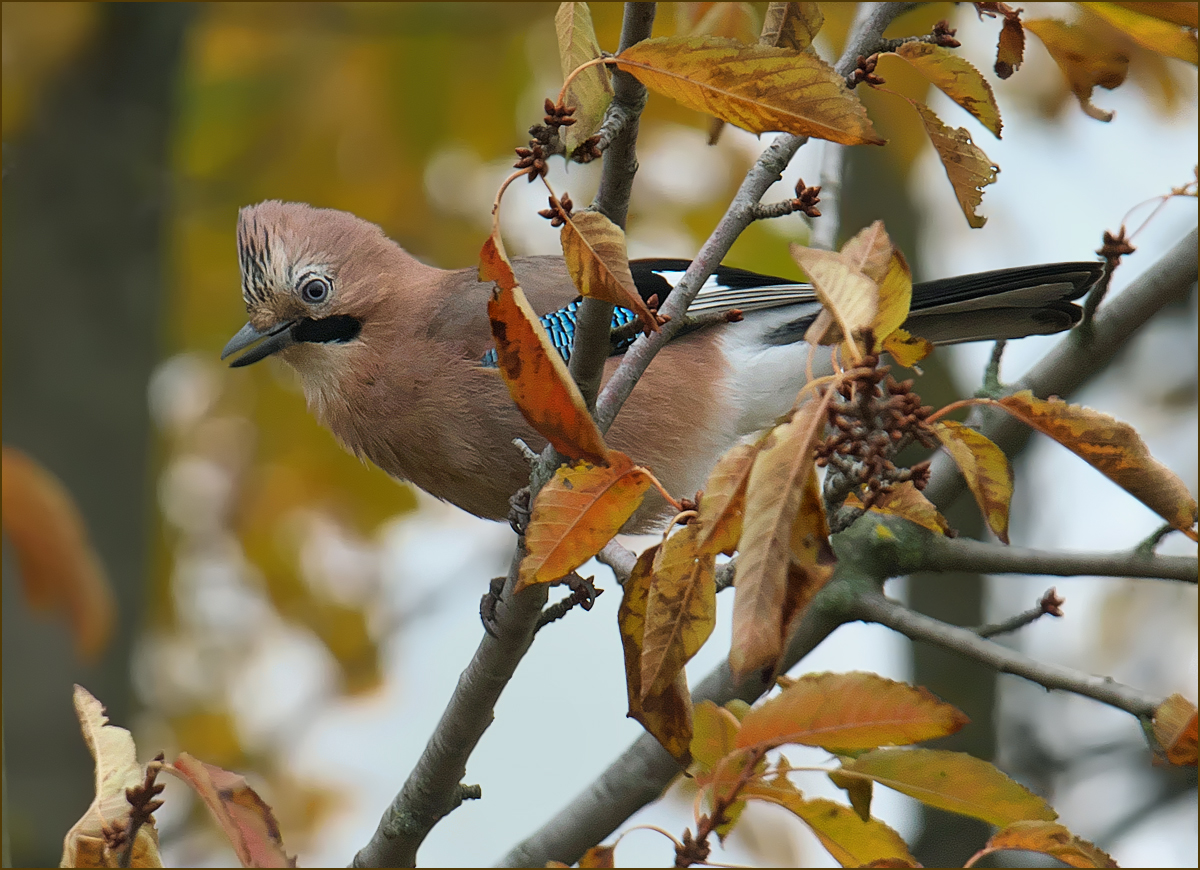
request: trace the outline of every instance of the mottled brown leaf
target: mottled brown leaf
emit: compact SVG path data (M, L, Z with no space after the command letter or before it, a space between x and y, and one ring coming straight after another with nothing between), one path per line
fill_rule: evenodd
M930 108L919 102L910 101L919 114L932 143L945 169L961 208L971 228L981 228L986 222L986 218L979 216L976 211L981 203L984 187L995 182L999 167L993 164L986 154L973 143L969 133L963 128L952 129L943 124Z
M1002 124L998 107L990 85L978 70L960 55L950 49L924 42L908 42L900 45L895 53L908 62L924 77L977 119L999 139L1001 134Z
M1009 543L1007 531L1013 488L1013 472L1008 458L998 446L980 432L951 420L943 420L934 425L934 432L960 469L989 527L1003 543Z
M824 17L817 2L770 2L768 6L759 40L760 44L790 49L794 51L809 50L812 42L824 23Z
M659 330L657 319L650 312L637 289L630 270L623 231L605 216L595 211L581 211L565 219L560 236L565 259L573 281L581 294L614 303L636 312L645 328L655 331Z

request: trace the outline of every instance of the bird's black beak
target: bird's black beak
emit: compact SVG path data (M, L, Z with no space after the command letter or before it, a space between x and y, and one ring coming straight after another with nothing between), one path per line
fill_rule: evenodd
M241 328L229 341L221 353L221 360L262 340L260 344L230 363L231 368L249 365L263 359L296 343L296 339L293 335L294 322L289 321L278 325L267 332L261 332L248 323Z

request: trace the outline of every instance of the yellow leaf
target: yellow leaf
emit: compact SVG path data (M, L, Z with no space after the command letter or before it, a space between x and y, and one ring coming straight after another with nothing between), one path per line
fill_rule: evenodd
M857 672L845 674L824 673L804 675L779 694L748 713L736 738L738 747L775 747L789 743L823 747L835 753L874 748L884 745L903 745L944 736L957 732L970 720L953 706L938 699L925 689L889 680L874 674Z
M716 615L715 556L697 552L697 525L691 524L677 532L663 543L654 561L654 577L649 591L643 640L641 685L643 697L660 694L668 688L685 665L703 645L712 632Z
M1008 777L989 763L963 753L921 749L879 749L862 755L843 765L843 774L853 776L867 776L877 783L910 796L929 806L980 819L999 826L1026 819L1052 821L1058 816L1046 802Z
M95 794L91 805L64 837L61 867L118 867L118 855L105 842L104 831L115 823L128 826L131 808L125 790L144 784L146 768L137 762L135 745L129 730L108 724L103 705L83 687L75 684L73 699L83 738L95 762ZM140 827L134 843L131 867L162 867L155 827L152 819Z
M689 36L711 36L732 39L744 44L754 42L759 32L756 12L748 2L717 2L710 4L707 10L690 30Z
M1096 86L1111 90L1123 83L1128 71L1129 57L1116 46L1093 38L1088 29L1082 26L1052 19L1038 19L1025 22L1024 28L1038 36L1062 71L1085 113L1095 119L1106 122L1111 121L1114 116L1113 112L1099 109L1091 103L1091 95Z
M981 203L984 187L995 182L999 167L993 164L984 152L974 145L968 132L962 128L952 129L943 124L930 108L921 103L909 100L918 112L934 147L946 171L962 210L970 226L978 229L987 222L975 212Z
M843 245L840 251L842 261L865 276L873 282L880 283L887 273L894 248L882 221L878 220L860 231Z
M1140 10L1115 3L1088 3L1081 8L1104 20L1133 39L1137 44L1159 54L1180 59L1198 65L1198 54L1196 24L1181 26L1161 19L1151 14L1143 14ZM1196 4L1187 4L1192 6L1192 19L1194 22Z
M788 423L775 427L754 462L747 489L745 519L735 580L736 587L730 667L738 679L759 668L775 668L790 626L788 606L792 531L802 505L809 478L814 476L813 446L823 430L832 391L827 391L820 400L811 399L804 403Z
M857 337L870 327L878 314L878 288L875 282L849 263L842 254L804 247L793 243L790 247L791 255L807 276L824 308L836 323L843 338Z
M607 448L565 363L554 348L520 287L515 285L510 289L502 288L494 292L488 304L488 312L496 345L499 369L513 399L529 423L561 453L569 457L600 463L605 461Z
M664 693L643 698L641 689L642 649L653 563L659 549L657 545L643 552L623 587L623 596L618 611L618 622L623 648L629 708L628 716L639 722L685 768L691 764L690 746L693 734L691 701L684 670L680 670L675 680Z
M1002 450L982 433L951 420L944 420L933 425L935 433L958 466L974 496L986 523L1002 542L1009 543L1007 531L1013 487L1013 475L1010 462Z
M896 362L902 366L910 368L933 352L933 344L926 339L912 335L902 328L897 328L883 340L883 349L893 356Z
M602 63L581 72L568 87L564 101L567 106L577 109L572 116L576 124L560 128L569 157L582 142L598 132L613 95L613 91L607 70ZM596 38L588 4L584 2L562 2L556 14L555 22L561 69L564 79L579 66L600 56L600 49Z
M908 42L900 45L896 50L896 54L905 60L927 79L973 116L999 139L1001 134L1002 122L992 89L979 71L960 55L947 48L923 42Z
M743 45L735 41L713 37L670 37L645 40L626 49L614 59L620 68L634 75L648 87L691 108L714 116L755 133L778 131L824 139L844 144L881 144L859 99L845 85L844 80L814 54L758 45Z
M116 602L100 560L89 539L84 521L72 497L60 481L44 467L16 447L4 446L2 453L2 527L14 550L24 591L30 607L36 611L61 610L68 621L75 643L76 655L86 661L93 661L106 648L116 622Z
M893 515L907 520L935 532L949 535L950 529L948 522L937 510L935 506L919 491L910 480L893 486L878 496L871 509L880 513ZM846 501L847 505L861 507L863 502L852 492Z
M579 868L614 868L615 846L598 845L589 848L579 860Z
M759 42L764 45L774 46L799 51L809 50L812 42L824 23L824 17L817 2L770 2L768 6Z
M1115 868L1119 866L1110 856L1088 841L1076 836L1064 826L1048 821L1027 821L1014 822L999 831L988 840L984 852L1007 850L1033 851L1049 855L1069 866L1083 868Z
M908 318L911 305L912 289L912 279L910 267L899 249L893 249L886 273L879 282L879 310L872 325L872 331L876 339L876 350L889 348L898 342L903 346L905 337L909 335L901 330L901 326ZM899 333L903 334L896 338Z
M1134 10L1141 14L1176 24L1182 27L1196 29L1198 25L1198 4L1194 2L1117 2L1112 5Z
M696 705L693 712L693 736L690 749L693 759L692 773L697 774L710 774L719 761L737 748L736 735L740 725L738 718L727 709L718 706L710 700L705 700Z
M545 583L561 578L599 552L636 510L651 482L644 469L633 464L629 457L618 451L611 451L607 467L584 464L559 467L550 482L543 487L534 502L531 520L526 531L527 556L521 562L517 593L535 583Z
M725 453L710 473L699 504L697 547L700 552L730 555L736 550L742 533L745 505L745 493L753 465L763 441L761 437L757 442L739 444Z
M1155 738L1166 753L1167 759L1174 765L1186 765L1195 766L1197 762L1197 707L1177 692L1168 698L1154 710L1153 725Z
M627 257L624 232L600 212L581 211L566 218L561 231L561 244L572 280L582 295L605 300L637 312L644 328L659 331L658 321L646 306L633 280Z
M1197 503L1182 480L1173 472L1152 457L1137 432L1130 426L1106 414L1056 399L1040 400L1027 390L998 400L997 404L1027 424L1056 440L1086 461L1189 537L1196 541Z

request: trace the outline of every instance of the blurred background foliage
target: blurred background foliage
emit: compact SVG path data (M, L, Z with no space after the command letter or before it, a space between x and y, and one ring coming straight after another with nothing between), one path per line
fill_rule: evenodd
M122 641L94 668L73 664L60 636L33 636L5 580L5 740L15 864L56 864L61 836L90 801L90 770L70 712L70 681L85 682L147 751L181 751L251 774L279 815L290 851L303 850L340 796L289 771L278 754L306 709L377 690L385 678L379 647L404 625L387 585L406 582L386 569L382 540L389 521L417 506L412 492L346 453L307 413L299 387L277 361L231 372L216 357L243 319L234 231L238 207L273 198L343 209L375 222L418 258L445 268L472 266L487 230L491 197L561 79L554 37L554 3L236 3L184 5L3 4L4 268L4 440L19 444L61 476L79 499L120 595ZM718 220L760 145L740 131L725 130L715 150L702 145L708 119L652 96L642 122L641 172L629 217L630 255L689 256ZM913 260L919 223L905 208L905 184L926 140L907 103L868 91L863 96L888 147L863 155L849 182L871 188L844 217L845 235L880 216ZM97 443L97 414L54 415L49 405L73 405L68 386L112 405L111 383L86 381L136 344L138 363L120 377L138 406ZM796 275L784 240L805 240L807 225L794 217L749 228L726 261L761 271ZM511 253L553 253L558 236L532 213L545 199L536 187L506 200L504 220ZM49 322L78 320L80 356L43 358L34 343L49 300L57 307ZM1150 60L1133 68L1164 107L1189 96L1156 56L1132 47ZM1049 116L1072 108L1062 77L1046 77L1014 91ZM714 4L661 4L655 35L691 32ZM251 672L299 694L285 712L246 714L255 693ZM585 204L595 189L597 169L556 163L556 189ZM826 4L821 53L836 56L854 4ZM766 3L728 4L727 34L754 38ZM591 7L600 46L616 50L622 6L602 2ZM928 89L904 64L880 65L890 87L921 99ZM146 222L136 296L123 249L133 220ZM302 680L272 648L298 646L322 678ZM899 21L909 33L951 14L951 4L934 3ZM179 818L163 834L197 838L191 857L207 856L213 844ZM111 177L126 181L125 211L91 179ZM83 254L112 232L105 275ZM101 107L81 124L66 124L74 99ZM108 92L87 88L117 67L127 72ZM77 174L84 180L58 197L46 192ZM122 137L137 129L148 141L141 150ZM98 466L110 466L111 479L90 484ZM101 110L104 92L115 99L119 111Z

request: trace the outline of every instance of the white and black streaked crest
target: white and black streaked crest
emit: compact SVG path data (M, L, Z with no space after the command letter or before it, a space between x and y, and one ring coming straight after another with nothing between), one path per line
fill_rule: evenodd
M237 235L243 299L249 309L268 303L271 297L280 293L295 292L314 277L324 279L332 288L334 281L333 271L321 256L316 256L303 245L298 245L291 233L280 232L280 228L260 219L249 209L244 209L240 217Z

